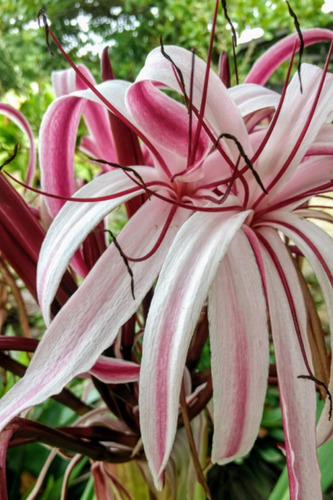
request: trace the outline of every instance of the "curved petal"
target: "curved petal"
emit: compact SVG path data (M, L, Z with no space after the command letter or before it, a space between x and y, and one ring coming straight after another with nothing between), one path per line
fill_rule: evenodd
M227 133L235 136L242 145L248 156L252 153L245 125L235 104L231 98L226 88L217 75L210 69L207 95L207 99L204 116L205 120L213 130L218 137L222 133ZM196 56L194 62L194 74L192 73L193 57L193 53L182 48L174 46L165 46L164 50L180 70L182 74L187 95L189 97L192 80L193 82L193 104L199 110L202 102L205 77L207 65L203 60ZM145 64L135 81L150 80L168 87L182 94L182 90L178 79L171 63L162 53L160 48L155 48L147 57ZM226 146L234 153L236 160L238 157L238 149L234 147L234 143Z
M163 472L168 461L174 440L177 425L179 398L186 357L191 337L210 287L220 263L227 251L232 240L246 218L252 212L246 211L226 218L220 214L204 213L195 213L180 230L169 252L160 274L147 320L144 337L139 390L140 425L145 452L157 488L161 488Z
M302 71L303 92L301 92L297 73L288 86L279 117L263 151L259 156L257 170L265 186L270 192L263 200L264 205L269 202L270 196L274 196L291 178L298 167L307 150L314 141L321 127L326 121L329 114L332 110L333 94L333 75L327 75L310 124L308 120L315 102L318 86L323 73L321 69L311 65L303 64ZM253 191L253 197L255 192L262 194L261 188L257 185ZM290 124L292 124L292 133L290 133Z
M115 161L115 154L109 119L106 110L99 104L87 101L83 114L86 125L90 135L82 138L79 149L96 158L102 158L110 162ZM64 70L52 72L52 83L57 97L67 95L79 90L83 90L88 88L86 83L78 76L72 68ZM78 68L83 75L94 85L96 85L95 79L88 69L83 65L78 64Z
M302 293L295 268L290 256L277 232L273 229L263 228L260 230L266 278L270 319L273 338L275 358L278 374L280 398L284 430L290 493L291 500L310 500L321 498L320 472L318 465L316 446L316 404L315 383L297 377L308 374L301 350L299 336L301 336L308 362L311 366L311 355L307 338L307 318Z
M26 182L29 186L31 184L35 173L36 161L36 153L33 134L30 126L28 122L24 116L17 110L11 106L4 103L0 103L0 114L3 114L8 117L25 133L28 138L30 145L30 150L29 165L28 163Z
M131 296L130 277L118 249L112 244L102 255L77 291L57 314L41 340L24 377L0 400L0 424L2 428L12 418L24 409L41 402L50 396L57 393L76 375L89 370L104 350L112 344L121 326L134 314L156 278L171 243L180 226L188 216L188 210L177 210L161 244L155 253L147 260L132 263L131 267L134 277L135 299ZM124 246L131 255L146 254L151 248L151 242L158 238L160 220L165 218L165 204L157 199L153 199L141 208L130 220L118 237L119 245Z
M136 363L117 358L113 358L104 356L100 356L98 360L90 370L90 374L102 381L106 383L114 384L123 383L134 382L139 379L140 369L140 365Z
M224 464L249 452L257 438L266 394L269 360L269 337L266 304L262 281L251 246L244 234L240 230L232 242L213 283L209 294L208 307L209 328L211 343L211 357L214 411L214 430L212 456L212 463ZM246 262L246 269L240 264Z
M316 157L310 157L306 159L300 164L292 178L277 195L268 201L267 208L270 209L282 207L286 207L290 211L298 207L312 196L313 198L313 193L317 193L331 191L332 188L325 188L333 178L333 168L332 157L327 155ZM319 188L323 187L323 191Z
M170 169L172 174L178 173L174 165L178 163L182 171L186 168L190 153L188 150L189 140L189 133L194 134L198 121L194 115L192 118L192 130L189 132L189 115L185 106L177 102L164 94L148 81L134 83L128 90L126 96L126 102L133 116L141 129L144 130L147 137L160 148L164 148L171 153ZM211 147L211 141L202 129L197 147L196 156L192 161L192 163L201 161ZM175 157L179 157L178 162Z
M96 178L76 193L74 197L95 198L103 196L110 196L110 200L105 201L79 202L67 202L50 227L42 246L37 271L37 286L40 305L46 322L50 323L50 307L62 276L72 256L84 239L110 211L124 202L143 192L122 170L112 171ZM148 182L157 179L156 170L150 167L137 167L136 170L140 176Z
M49 193L58 194L65 197L70 197L76 190L74 175L74 155L78 128L81 116L86 105L85 101L74 97L65 96L53 102L49 107L42 120L39 137L39 154L41 173L41 182L44 190ZM47 203L51 214L54 218L65 202L64 200L52 198L48 198Z
M51 76L53 89L57 98L62 96L67 95L77 90L81 90L87 88L87 86L74 70L73 68L63 70L53 71ZM94 85L96 84L95 80L93 76L86 66L79 64L77 67L84 76Z
M293 214L278 211L269 215L269 224L281 231L297 245L308 260L312 267L316 275L322 290L326 305L329 319L331 332L333 332L333 241L331 237L316 225ZM333 421L328 419L330 403L327 397L326 403L318 423L318 446L333 436ZM331 372L330 376L329 389L332 394L333 390L333 365L331 362ZM333 351L333 337L331 334L331 351Z
M295 33L278 42L261 56L255 63L245 79L245 83L255 83L262 85L266 83L269 78L280 65L291 56L296 43L299 50L299 35ZM303 38L305 47L317 43L324 41L332 42L333 38L333 31L325 29L316 28L302 31Z
M85 89L60 98L52 103L45 114L40 129L40 143L39 152L41 171L41 181L44 190L51 193L59 194L69 198L76 190L74 175L74 156L78 126L82 114L88 113L92 131L96 134L102 134L100 140L105 142L103 151L110 143L108 129L105 120L98 124L100 114L96 114L96 109L100 108L105 119L106 107L96 95L89 89ZM110 81L95 87L105 94L105 98L116 102L120 111L125 117L130 118L130 114L125 105L124 98L126 90L130 84L126 82ZM48 203L51 215L55 216L65 202L59 199L49 198ZM105 160L111 155L106 154ZM94 125L91 124L94 117ZM100 125L101 130L97 131Z
M244 117L260 109L272 107L275 108L279 105L280 96L278 93L255 84L241 84L234 87L229 88L228 92L234 101L242 117Z

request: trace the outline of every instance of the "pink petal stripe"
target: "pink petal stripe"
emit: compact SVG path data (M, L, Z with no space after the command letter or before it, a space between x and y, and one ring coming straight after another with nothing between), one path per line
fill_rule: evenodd
M245 125L236 106L225 87L218 76L211 70L209 74L209 81L207 95L207 100L205 110L205 120L213 130L216 137L222 133L228 133L234 135L241 143L246 153L251 157L251 149ZM157 83L182 93L171 64L163 55L160 48L155 48L147 57L145 65L135 81L149 80ZM176 46L165 46L165 51L181 71L183 76L187 95L189 96L190 92L192 77L192 62L193 56L192 52ZM194 65L193 96L193 104L199 111L203 95L203 91L206 67L206 63L196 55ZM238 158L238 150L233 143L226 142L225 149L235 155L234 159Z
M140 128L145 132L152 142L168 149L172 150L173 155L177 154L184 158L183 169L186 168L186 159L188 155L189 127L189 115L186 107L167 96L153 86L151 82L146 81L133 84L128 90L126 97L126 102ZM201 134L197 154L197 161L201 160L211 147L211 142L205 134ZM192 119L192 131L196 130L197 120L194 116Z
M297 169L292 178L269 204L271 210L275 210L276 208L280 208L291 210L296 208L312 197L315 190L325 186L333 179L333 169L332 156L326 155L316 157L310 157L302 162Z
M135 312L156 278L171 243L180 226L188 216L188 210L178 210L161 245L154 255L147 261L132 264L131 268L134 275L135 299L132 298L128 271L118 250L112 245L103 254L78 290L58 313L41 340L24 377L0 400L0 416L1 428L12 418L24 409L41 402L50 396L57 393L76 375L89 370L104 350L112 344L120 328ZM131 219L118 237L119 244L131 254L147 252L159 232L159 222L165 218L165 204L155 198L145 204Z
M307 125L309 115L312 109L318 88L318 84L323 74L322 69L304 63L302 70L303 93L301 93L297 74L295 74L287 89L284 102L278 119L271 135L257 162L257 171L269 192L268 196L263 197L262 205L266 206L274 195L289 181L294 174L306 152L315 139L321 127L326 121L332 109L333 104L333 75L327 75L325 83L318 102L311 122ZM256 184L252 197L254 198L256 192L262 195L260 187ZM291 133L287 123L293 123L293 133ZM307 124L306 132L303 138L304 128ZM252 177L252 183L256 181Z
M235 237L220 267L209 294L208 313L211 344L211 361L213 382L214 430L212 456L212 463L224 464L249 452L258 435L266 392L269 360L269 335L267 323L267 313L262 281L252 249L245 235L240 230ZM246 269L241 266L240 262L246 262Z
M315 383L296 377L308 374L301 352L300 346L296 332L294 322L296 320L300 329L308 360L311 365L311 355L307 340L307 318L302 294L295 269L289 254L279 236L273 229L263 228L260 232L267 243L262 244L266 273L270 318L273 337L275 357L278 372L280 396L286 447L290 494L291 500L311 500L321 498L320 474L317 457L315 423L316 413ZM273 253L278 260L280 268L289 289L289 298L271 256ZM291 309L291 299L295 308L297 319L293 315Z
M333 241L331 237L316 225L304 219L300 219L295 215L280 211L270 214L270 219L267 223L281 231L294 242L296 243L311 265L315 273L322 290L325 301L329 319L331 332L333 332ZM329 401L328 397L317 427L318 445L322 444L333 436L333 421L328 419L329 409ZM331 362L331 369L329 386L329 390L333 393L333 365ZM333 337L331 334L331 351L333 351Z
M112 384L134 382L139 379L140 369L140 365L136 363L117 358L113 358L101 356L98 360L90 370L90 372L93 376L106 383L114 383Z
M122 170L112 171L96 178L77 192L75 196L87 198L109 195L114 195L111 200L92 202L67 202L50 227L44 240L39 259L37 278L37 287L40 304L46 323L50 322L50 307L62 276L74 253L86 237L110 211L124 202L143 192ZM148 183L160 178L155 170L150 167L137 167L136 171L143 180Z
M180 230L169 252L160 274L147 320L144 338L140 380L140 393L139 400L141 433L146 454L156 487L161 489L163 472L168 461L174 440L176 431L180 390L188 347L197 321L220 262L223 258L233 238L250 212L246 211L227 218L220 214L195 213Z
M99 104L89 102L85 107L83 115L86 125L91 137L83 137L80 145L80 149L89 155L95 156L95 158L102 158L108 161L115 161L115 157L113 143L107 111ZM72 68L64 70L58 71L52 73L52 83L57 97L69 94L78 90L82 90L87 89L87 85L76 74ZM88 69L83 65L78 65L79 69L94 86L96 83L94 78Z
M263 86L269 78L280 65L291 56L296 42L299 49L299 38L297 32L285 38L277 43L270 49L263 54L255 63L245 79L245 83L256 83ZM333 32L325 29L316 28L302 31L305 47L317 43L324 41L333 42Z
M28 138L30 145L30 153L29 162L27 170L26 182L29 186L31 184L35 173L36 161L36 153L33 134L30 126L28 122L24 116L17 110L11 106L4 103L0 103L0 114L3 114L8 117L25 133Z
M39 153L41 172L41 179L42 187L46 192L58 194L69 197L76 191L76 187L74 177L74 156L78 127L82 113L86 104L85 101L72 97L65 96L53 102L48 109L43 118L40 131L40 139ZM65 203L63 200L48 197L47 202L51 215L54 217Z

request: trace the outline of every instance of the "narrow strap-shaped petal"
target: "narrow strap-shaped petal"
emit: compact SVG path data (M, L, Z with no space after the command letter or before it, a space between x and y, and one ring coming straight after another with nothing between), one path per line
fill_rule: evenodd
M236 137L247 154L251 155L251 150L245 125L235 104L229 94L226 88L214 71L210 70L206 104L204 117L217 136L223 133L229 133ZM185 86L185 90L188 98L190 94L190 89L193 81L193 104L199 111L203 95L204 83L207 64L196 55L194 59L194 75L192 71L193 59L193 52L174 46L164 46L165 52L181 72ZM155 48L147 57L145 64L135 81L149 80L170 88L180 93L183 93L179 83L179 77L170 62L162 53L161 48ZM238 156L238 150L231 143L230 148Z
M47 192L54 194L58 194L65 197L70 197L76 190L74 175L74 155L76 143L78 126L86 103L81 99L65 96L53 102L48 109L43 118L40 130L39 139L39 154L41 173L41 181L43 189ZM47 202L51 215L54 217L65 203L62 199L48 198Z
M230 246L210 290L208 304L208 313L211 344L211 360L213 385L214 427L212 462L223 464L249 452L257 438L266 394L269 359L269 337L266 305L261 276L250 244L243 233L239 231Z
M110 196L111 200L90 202L67 202L52 224L43 243L38 264L37 282L38 294L41 308L46 322L50 322L50 307L59 284L61 277L74 253L85 238L110 211L126 201L143 192L122 170L106 173L96 178L76 193L76 197L88 198L106 196ZM139 176L147 182L158 179L155 169L148 167L137 167L136 170Z
M331 332L333 332L333 241L331 237L316 225L304 219L298 218L296 215L278 211L268 215L269 220L267 223L281 231L295 243L296 243L311 265L315 273L322 290L325 301L329 319ZM328 439L333 436L333 421L329 419L330 402L328 397L326 403L318 423L318 445L322 444ZM333 393L333 365L331 362L331 370L329 388L330 392ZM333 337L331 334L331 352L333 349Z
M284 209L293 210L312 197L314 193L319 193L330 191L329 185L332 181L333 177L333 167L332 156L326 155L309 157L300 164L292 178L278 194L273 199L269 199L267 205L272 211L275 207ZM265 208L265 199L260 205Z
M189 344L203 305L219 265L236 233L251 211L246 211L227 218L217 214L195 213L180 230L169 252L160 274L147 320L144 337L140 381L139 402L141 430L145 450L156 487L161 488L163 472L168 461L176 432L180 391Z
M126 94L126 102L140 128L144 130L148 138L159 147L165 148L172 151L172 164L176 162L176 155L179 155L182 160L181 166L182 170L187 167L186 162L188 154L189 130L189 116L188 111L185 106L180 104L163 93L159 90L149 81L142 81L134 84L129 88ZM197 149L196 158L192 160L197 162L201 161L208 152L212 145L206 134L202 131ZM192 131L194 131L198 122L197 118L192 116ZM171 172L176 173L173 165Z
M308 374L302 354L298 335L301 335L302 340L308 361L311 366L311 355L307 339L307 318L302 293L295 268L281 238L274 229L262 228L260 232L263 238L261 242L263 250L271 327L273 336L274 352L278 374L280 398L284 430L290 493L291 500L312 500L322 498L316 447L316 399L314 382L297 377Z
M24 116L17 110L11 106L4 103L0 103L0 114L3 114L8 117L25 133L28 138L30 146L30 153L29 162L27 170L26 183L30 185L32 182L35 173L36 161L36 153L33 134L30 126L28 122Z
M307 150L314 141L321 127L326 121L333 108L333 75L326 75L325 82L310 122L308 120L315 102L319 82L323 74L321 69L308 64L303 64L302 71L303 92L301 92L297 73L288 86L284 101L277 121L264 149L259 157L257 171L266 188L272 196L286 184L290 179L298 167ZM256 191L262 195L262 191L258 185L254 185L253 195ZM263 198L263 203L268 203L270 195ZM290 123L292 123L292 135L290 131Z
M272 107L275 108L278 106L280 95L276 92L261 86L252 84L240 84L236 86L229 88L228 91L235 103L242 117L244 117L260 109Z
M269 78L280 65L291 56L294 49L295 43L299 43L299 35L295 33L278 42L261 56L255 63L245 79L245 83L255 83L262 85L266 83ZM316 28L302 31L303 38L305 47L317 43L324 41L333 41L333 32L326 29Z
M115 155L109 120L107 112L101 105L91 102L87 102L83 112L85 123L89 132L90 136L84 136L81 140L80 149L89 155L98 158L102 158L110 162L115 160ZM74 71L72 68L64 70L58 71L52 73L52 83L57 97L70 94L78 90L85 90L87 86ZM85 66L79 64L78 68L90 82L94 85L96 84L94 77Z
M77 291L57 314L41 340L24 377L0 400L0 422L1 428L13 417L24 409L41 402L50 396L57 393L76 375L89 370L104 350L112 344L121 326L134 314L156 278L171 243L180 226L188 216L188 210L178 209L161 244L155 253L149 259L131 264L134 279L135 299L131 295L130 277L121 255L115 245L111 245L103 254ZM146 254L151 248L151 242L156 240L160 232L159 224L165 217L165 204L157 199L153 199L141 208L130 220L118 237L119 245L124 246L131 255Z

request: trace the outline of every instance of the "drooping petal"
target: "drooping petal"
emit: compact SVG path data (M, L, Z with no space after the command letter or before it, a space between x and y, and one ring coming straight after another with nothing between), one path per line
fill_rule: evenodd
M266 83L269 78L280 65L291 56L295 46L296 45L299 50L299 35L296 33L284 38L263 54L255 63L245 79L245 83L255 83L262 85ZM326 29L316 28L302 31L305 47L317 43L324 41L328 41L332 42L333 38L333 32Z
M75 197L94 198L105 196L110 196L111 200L90 202L67 202L50 227L42 247L38 265L37 284L40 304L46 323L50 322L50 307L59 284L61 277L74 253L85 238L110 211L124 202L143 192L122 170L106 173L96 178L76 193ZM155 169L148 167L137 167L136 171L144 182L154 181L158 179Z
M0 417L1 427L5 426L8 421L24 409L41 402L50 396L57 393L76 375L89 370L104 350L112 344L121 326L134 314L156 278L171 243L180 226L188 216L188 210L178 209L175 214L161 244L157 250L149 259L131 264L134 280L135 299L131 295L130 277L121 255L115 245L111 245L100 258L81 286L55 317L39 344L25 375L0 401ZM151 242L156 240L159 235L159 222L165 218L165 204L157 199L151 199L130 220L118 237L119 245L124 246L130 255L146 254L151 248Z
M208 313L211 344L211 357L214 410L214 430L212 456L212 463L224 464L250 451L258 434L266 392L269 360L269 340L266 305L261 276L249 242L240 230L230 245L228 252L223 260L210 290L208 302ZM246 269L240 264L246 262Z
M314 224L293 214L278 211L267 216L267 223L281 231L297 245L308 260L314 271L320 285L325 301L329 319L331 333L333 330L333 241L331 237L320 228ZM333 421L329 419L329 414L330 402L328 397L318 424L318 446L333 436ZM331 370L329 388L330 392L333 393L333 365L331 362ZM333 340L331 335L331 352L333 349Z
M26 183L30 185L33 179L35 173L36 161L36 153L33 134L30 126L28 122L24 116L17 110L8 104L0 103L0 114L3 114L8 117L25 133L28 138L30 146L30 153L29 162L27 170Z
M221 214L195 213L182 228L171 247L160 274L147 320L144 338L140 380L139 402L141 431L146 455L157 488L161 488L162 476L172 448L176 431L180 390L187 352L193 331L217 269L235 235L250 212L245 211L225 219Z
M110 383L114 384L123 383L134 382L139 379L140 368L139 364L122 359L103 356L102 355L90 370L90 374L102 381L106 383Z
M311 366L311 355L307 339L307 318L302 294L294 264L280 237L275 230L263 227L260 231L265 267L270 318L274 347L274 351L278 374L280 398L284 430L290 493L291 500L310 500L322 498L316 447L316 399L314 382L297 377L308 375L300 344L301 338L309 365Z

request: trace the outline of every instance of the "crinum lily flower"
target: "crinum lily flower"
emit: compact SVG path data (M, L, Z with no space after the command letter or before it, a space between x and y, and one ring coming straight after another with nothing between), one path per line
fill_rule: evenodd
M52 105L52 120L69 128L81 100L98 102L116 115L140 137L149 150L154 162L152 167L136 165L111 171L95 179L75 194L76 201L66 203L52 224L43 245L39 261L38 292L44 317L49 326L25 375L2 400L0 414L2 427L19 412L57 392L75 375L90 368L105 349L113 343L122 325L134 314L157 279L144 332L139 391L140 424L146 456L157 487L162 488L164 473L176 435L180 393L188 348L202 309L207 303L210 335L215 429L211 461L223 464L249 451L257 435L266 391L269 359L269 333L273 336L285 433L291 495L294 500L320 498L320 475L316 458L315 383L298 376L315 379L307 333L307 313L299 277L290 248L281 234L293 241L297 251L306 256L318 276L329 310L333 304L332 281L332 239L308 219L319 217L319 212L305 205L311 197L330 191L333 187L331 114L333 110L333 77L326 71L310 65L302 65L302 93L298 74L286 84L281 95L252 82L228 90L204 62L186 50L176 47L152 50L134 84L115 80L64 97ZM51 322L50 307L63 273L80 243L112 209L129 200L144 195L148 198L129 220L113 244L104 252L80 287ZM41 163L58 172L63 168L58 154L65 138L56 136L43 125ZM264 67L277 65L295 51L298 37L290 37L258 63L251 77L254 82ZM333 430L328 398L318 427L319 443L330 437ZM323 39L332 40L332 32L313 30L303 34L306 44ZM166 95L160 88L172 89L184 95L186 105L182 105Z

